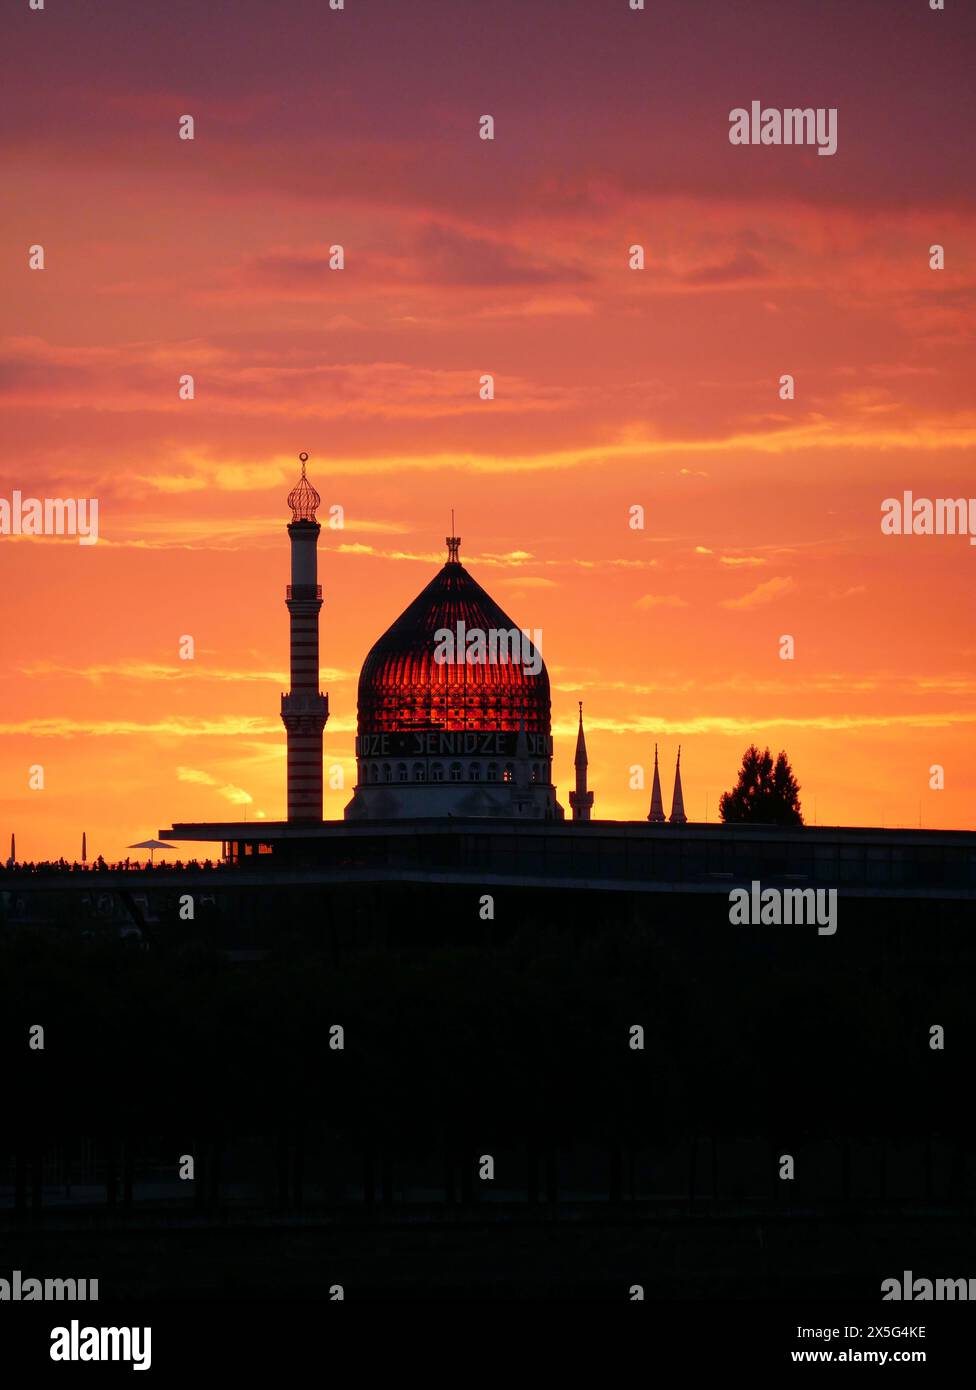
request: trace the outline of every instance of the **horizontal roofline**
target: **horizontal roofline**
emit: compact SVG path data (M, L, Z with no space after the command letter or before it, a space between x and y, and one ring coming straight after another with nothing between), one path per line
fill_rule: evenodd
M367 838L378 835L399 836L458 834L498 835L516 832L521 836L609 836L613 838L697 839L719 837L730 839L842 839L850 841L881 840L887 843L949 842L976 847L976 830L897 827L737 825L717 823L654 824L645 820L627 821L592 820L584 823L492 817L434 817L425 819L399 819L354 821L290 822L285 821L176 823L158 831L159 839L180 841L215 842L231 840L254 842L340 838Z

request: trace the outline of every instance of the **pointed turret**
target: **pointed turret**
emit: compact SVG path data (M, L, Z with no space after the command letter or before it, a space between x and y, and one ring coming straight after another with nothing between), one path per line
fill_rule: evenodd
M87 862L87 841L86 832L83 830L82 841L82 846L81 855L83 864Z
M587 773L588 763L582 717L582 702L579 701L579 724L575 757L576 787L569 795L573 821L589 821L595 794L587 789Z
M648 820L653 823L664 823L666 819L663 804L658 763L658 748L655 744L654 768L651 804Z
M680 745L679 745L677 758L671 816L670 822L676 824L686 824L687 818L684 809L680 770Z
M586 750L585 739L582 717L582 703L580 700L579 705L579 725L574 762L576 767L585 769L588 765L588 759Z

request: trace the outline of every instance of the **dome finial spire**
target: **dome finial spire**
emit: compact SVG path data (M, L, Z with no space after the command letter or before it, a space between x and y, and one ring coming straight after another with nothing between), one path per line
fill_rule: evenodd
M460 543L460 538L454 534L455 529L454 510L452 507L451 514L451 535L445 538L448 549L448 563L459 563L459 558L458 554Z

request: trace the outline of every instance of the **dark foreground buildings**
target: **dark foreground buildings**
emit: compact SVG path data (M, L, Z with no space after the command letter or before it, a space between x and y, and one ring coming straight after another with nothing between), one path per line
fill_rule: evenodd
M23 1058L8 1074L0 1188L11 1265L57 1276L65 1264L122 1295L320 1297L336 1282L352 1297L621 1297L637 1281L651 1298L879 1297L880 1281L907 1268L963 1275L972 1241L976 1169L971 1093L976 836L959 833L439 821L340 824L301 834L295 826L227 827L229 861L212 869L0 875L0 1009L6 1050ZM813 926L732 926L728 894L757 877L765 885L836 887L837 931L828 937ZM29 1028L46 1023L43 1051L28 1051ZM178 1176L188 1154L196 1163L192 1181Z

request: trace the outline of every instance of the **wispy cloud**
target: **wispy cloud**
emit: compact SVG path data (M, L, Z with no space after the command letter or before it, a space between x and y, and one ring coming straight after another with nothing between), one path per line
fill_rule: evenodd
M756 256L747 252L742 252L722 262L704 266L687 272L682 277L685 283L692 286L710 287L733 285L759 280L768 275L768 270Z
M720 606L734 610L750 610L771 603L794 589L795 583L792 577L778 577L766 581L747 593L737 598L723 600Z
M245 790L231 783L226 783L204 771L181 766L177 770L177 778L181 781L215 788L221 797L234 804L244 805L253 803L253 797Z
M976 724L976 713L967 712L931 713L917 714L857 714L819 715L806 717L759 715L751 716L704 715L681 719L658 715L606 718L593 714L587 716L587 733L603 732L621 735L651 735L657 732L669 734L749 736L752 732L789 729L839 732L860 730L881 732L899 728L943 729ZM571 716L553 723L553 734L561 738L570 738L577 730Z
M26 736L38 738L128 737L171 739L232 738L271 736L277 740L282 740L282 726L280 720L262 716L223 715L214 717L167 716L143 722L125 719L93 719L61 717L44 717L0 724L0 736ZM339 733L353 733L357 729L354 715L330 717L329 729Z
M172 664L122 659L114 662L75 667L48 662L36 662L19 668L25 675L36 678L50 676L71 676L98 684L107 679L160 682L175 681L248 683L267 684L282 689L287 687L290 678L286 671L221 669L209 666L202 659L186 662L175 659ZM356 673L335 668L324 668L321 672L322 679L338 681L352 679Z
M142 722L128 719L93 719L62 717L45 717L0 724L0 736L23 735L39 738L103 737L126 736L176 738L239 737L243 735L282 735L280 722L261 716L223 716L199 718L168 716Z
M647 594L636 600L634 607L644 610L659 608L685 608L689 606L686 601L679 596L672 594L667 595Z

